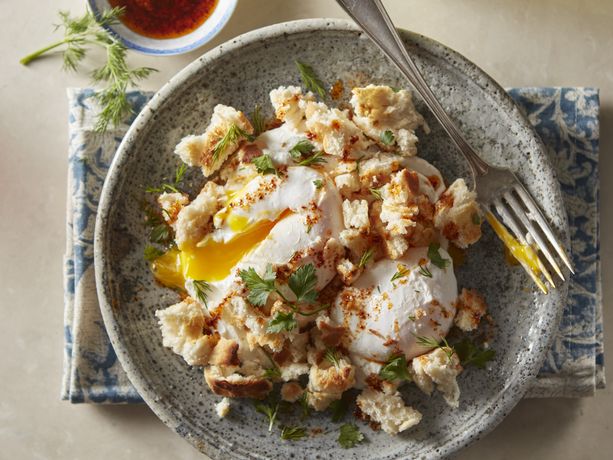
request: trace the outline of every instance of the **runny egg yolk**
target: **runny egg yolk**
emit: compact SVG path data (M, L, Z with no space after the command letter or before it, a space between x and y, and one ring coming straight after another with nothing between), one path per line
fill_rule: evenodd
M488 212L486 218L493 229L498 236L503 242L508 249L510 253L521 265L525 267L532 278L542 291L547 295L548 289L538 276L542 273L541 264L538 258L538 254L532 246L520 243L517 239L514 238L496 217L492 213Z
M225 279L230 273L232 269L245 255L266 238L277 222L289 215L291 211L284 211L275 221L263 220L245 227L246 221L242 221L242 217L238 216L235 223L229 222L231 227L236 226L236 230L239 234L227 242L216 241L211 238L206 239L198 245L186 247L181 250L174 248L170 250L153 262L152 269L156 280L166 286L176 288L184 288L186 278L211 282Z

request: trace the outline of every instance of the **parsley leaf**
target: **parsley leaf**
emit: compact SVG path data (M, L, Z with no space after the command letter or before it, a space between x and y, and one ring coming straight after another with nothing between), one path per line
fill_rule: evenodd
M395 142L395 138L393 133L391 130L387 130L381 134L380 138L381 142L385 145L391 145Z
M310 303L315 301L319 293L315 289L317 278L313 264L308 264L300 267L289 277L288 285L296 297L296 302L301 302Z
M323 157L324 153L320 151L319 151L317 152L316 152L312 155L308 157L297 163L300 166L310 166L316 164L325 163L328 161Z
M277 416L279 405L278 403L274 404L268 404L261 402L256 402L255 407L256 411L264 415L268 418L269 422L269 426L268 431L271 432Z
M192 282L197 297L204 305L208 307L207 303L208 295L212 288L209 283L203 280L193 280Z
M428 248L428 254L427 252L428 257L434 265L441 269L445 269L449 264L450 260L442 257L439 252L440 245L437 243L431 243Z
M147 245L144 249L144 257L147 261L152 262L156 259L164 255L164 251L161 250L151 245Z
M289 151L290 156L296 161L301 159L305 155L309 155L315 150L315 146L308 140L304 139L305 140L301 140L293 147Z
M213 149L213 161L217 161L221 153L222 153L229 147L243 138L250 140L255 139L251 135L233 123L228 130L224 136L218 141Z
M461 342L454 344L453 348L454 348L460 360L463 367L466 367L472 365L478 368L485 368L486 363L495 357L495 350L489 349L481 349L474 344L468 339L464 338Z
M318 94L322 99L326 97L326 91L321 80L317 76L311 66L310 66L299 61L294 61L300 73L303 82L305 86L308 90Z
M252 159L251 161L255 166L258 172L262 174L276 174L277 170L274 165L270 156L265 154L259 156Z
M271 319L268 323L266 331L269 333L278 333L282 331L290 331L297 327L297 322L295 319L293 312L277 312L274 318Z
M314 180L313 183L316 188L317 189L321 189L323 186L323 181L320 179L316 179L318 180Z
M347 412L349 407L349 403L346 396L344 394L341 398L332 402L329 407L333 413L331 418L333 422L338 423L343 419Z
M404 355L392 355L381 369L378 376L387 381L400 380L411 380L408 370L406 358Z
M269 264L266 268L266 270L262 277L259 276L253 267L239 271L239 275L249 290L248 299L254 306L262 306L266 304L269 294L277 291L275 284L276 274L272 269L272 265Z
M371 259L373 255L374 249L372 248L368 248L362 255L358 264L358 268L364 268Z
M306 436L306 430L304 427L290 426L284 426L281 432L281 438L285 440L298 440Z
M339 444L344 448L349 448L353 447L364 440L364 436L363 435L355 424L345 424L340 427L340 433L338 439Z

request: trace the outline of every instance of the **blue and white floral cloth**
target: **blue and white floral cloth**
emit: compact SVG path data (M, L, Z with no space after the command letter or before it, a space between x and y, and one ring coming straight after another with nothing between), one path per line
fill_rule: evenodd
M570 224L572 243L572 258L578 274L571 279L568 301L558 333L544 365L528 396L539 397L575 397L592 395L596 389L604 387L604 370L598 205L599 183L598 173L599 111L599 90L587 88L518 88L509 90L510 95L525 112L544 142L561 184ZM130 403L143 401L130 383L117 358L106 334L96 295L93 259L93 239L96 210L105 175L118 145L133 119L100 136L93 133L97 108L91 89L69 89L69 152L67 218L67 248L64 263L65 303L65 353L62 398L72 402L109 403ZM129 97L136 114L151 97L151 93L131 92Z

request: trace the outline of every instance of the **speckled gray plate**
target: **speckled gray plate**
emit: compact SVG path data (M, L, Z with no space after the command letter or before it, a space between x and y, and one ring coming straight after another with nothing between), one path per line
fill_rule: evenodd
M312 417L306 424L324 429L324 433L291 444L267 432L265 420L248 402L235 402L231 416L219 421L213 407L217 399L204 384L201 369L189 368L180 357L163 347L153 311L177 302L177 295L154 284L142 254L147 240L140 203L147 197L143 187L170 177L179 162L172 150L183 135L204 131L215 103L229 104L249 113L257 102L269 109L268 91L281 84L300 84L293 60L310 63L329 85L340 78L346 83L381 83L397 86L407 86L398 72L358 30L346 21L317 19L282 24L248 33L209 52L184 69L159 92L143 110L124 139L109 172L102 195L96 227L95 262L99 298L107 330L119 358L136 388L156 414L170 427L212 458L360 458L364 459L433 458L448 455L493 428L516 404L538 371L559 318L566 292L565 285L545 297L539 294L522 270L505 264L501 245L488 228L481 242L469 251L466 264L457 272L460 286L475 287L485 294L498 328L493 346L498 355L488 370L469 369L458 378L462 393L459 410L448 409L438 393L429 398L412 388L405 389L405 399L425 415L420 426L395 438L359 424L368 441L347 451L337 445L338 425L330 422L327 413ZM458 54L425 37L406 32L401 35L443 104L463 129L469 141L492 163L513 167L534 194L563 241L567 241L568 227L558 185L537 136L503 90L477 67ZM434 130L420 139L420 154L438 166L449 181L468 173L465 164L423 105L417 104ZM196 187L199 173L195 170L192 179Z

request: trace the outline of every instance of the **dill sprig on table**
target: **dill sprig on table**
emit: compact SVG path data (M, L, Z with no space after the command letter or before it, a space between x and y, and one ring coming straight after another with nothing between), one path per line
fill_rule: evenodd
M108 33L104 28L118 23L120 17L124 12L124 8L114 8L103 11L96 17L89 11L78 17L72 17L69 12L60 11L59 15L61 23L56 26L56 30L62 28L64 32L64 38L38 50L26 56L20 60L21 64L26 65L53 50L62 47L63 69L67 71L76 71L92 46L102 47L106 53L106 63L92 71L91 75L94 82L102 87L95 96L102 107L95 126L95 132L103 132L111 125L116 126L127 116L132 113L132 108L126 94L129 87L136 86L138 82L148 77L155 69L147 67L130 68L126 60L127 48L119 41Z

